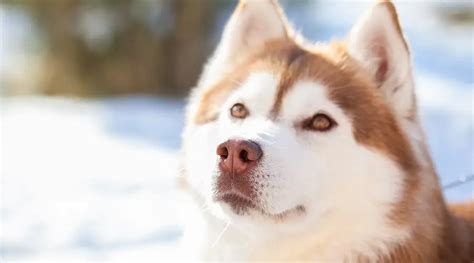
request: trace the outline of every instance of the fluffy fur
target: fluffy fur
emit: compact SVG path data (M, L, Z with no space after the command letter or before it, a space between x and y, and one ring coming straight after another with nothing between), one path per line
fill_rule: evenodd
M291 29L278 3L272 0L241 1L226 27L221 41L191 96L187 112L187 122L183 138L183 183L195 204L185 241L197 251L186 255L194 259L213 260L285 260L355 262L467 262L474 260L473 204L455 206L453 212L449 211L444 201L418 118L409 50L398 21L395 8L391 2L379 2L356 23L345 41L323 44L307 44ZM213 201L218 176L216 146L227 140L238 137L256 141L264 151L263 158L250 175L256 208L238 212L224 202ZM327 114L338 124L326 133L302 129L302 122L317 113ZM246 119L232 119L228 110L236 103L243 103L250 112Z

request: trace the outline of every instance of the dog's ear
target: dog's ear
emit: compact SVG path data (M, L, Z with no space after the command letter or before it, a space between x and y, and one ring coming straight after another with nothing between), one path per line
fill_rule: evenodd
M277 1L278 0L241 0L233 14L225 27L221 40L213 56L207 65L200 82L206 87L214 78L218 77L222 74L230 67L238 63L240 59L250 52L254 51L262 46L269 41L288 37L288 32L287 21L285 16Z
M396 113L403 117L410 117L416 111L414 90L409 49L402 32L394 5L389 1L381 1L371 8L354 26L349 34L348 43L348 52L366 69L376 82L385 99L393 108Z

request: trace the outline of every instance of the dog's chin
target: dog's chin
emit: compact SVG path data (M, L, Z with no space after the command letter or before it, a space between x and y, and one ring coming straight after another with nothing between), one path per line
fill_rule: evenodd
M306 214L306 208L302 205L297 205L278 213L273 213L269 212L264 209L255 201L235 193L224 194L215 196L214 201L223 208L224 212L230 216L247 217L256 216L265 218L277 222L284 222L288 220L297 218L302 217Z

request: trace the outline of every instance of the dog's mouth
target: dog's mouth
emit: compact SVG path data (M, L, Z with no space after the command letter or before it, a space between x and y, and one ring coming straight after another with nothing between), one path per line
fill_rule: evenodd
M227 193L225 194L219 195L214 198L215 201L219 202L223 202L229 205L236 214L242 214L246 212L251 209L258 209L258 207L251 199L235 193Z
M227 194L216 195L213 201L227 203L225 204L229 205L233 212L238 215L244 215L250 213L251 211L255 211L269 218L277 220L282 220L287 218L290 216L296 216L304 214L306 212L304 206L298 205L291 209L286 210L280 213L270 213L266 211L258 205L258 203L249 198L236 193L225 193Z

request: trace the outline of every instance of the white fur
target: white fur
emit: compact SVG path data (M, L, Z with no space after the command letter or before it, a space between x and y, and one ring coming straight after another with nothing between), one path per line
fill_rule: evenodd
M272 123L266 120L265 116L261 116L259 112L269 112L273 102L276 91L276 87L278 78L268 73L262 72L258 72L250 75L247 80L242 83L241 87L232 94L223 105L218 121L203 125L199 127L186 129L184 136L188 144L185 144L186 159L193 161L191 163L185 162L185 169L195 171L196 175L189 178L191 184L201 191L209 206L213 206L211 198L212 190L212 181L216 175L217 170L217 160L216 149L219 144L231 138L239 137L249 139L255 139L263 137L272 129ZM244 103L250 112L250 117L245 122L230 119L230 109L234 103Z

